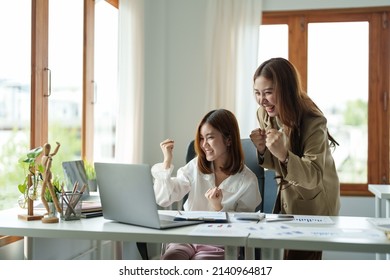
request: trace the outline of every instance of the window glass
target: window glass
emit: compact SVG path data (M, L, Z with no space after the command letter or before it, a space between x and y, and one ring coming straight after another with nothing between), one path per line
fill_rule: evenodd
M118 9L105 1L98 1L95 6L95 67L94 71L95 77L95 93L94 116L94 161L110 161L114 159L115 153L115 136L116 126L117 100L118 44Z
M49 65L51 80L51 94L49 98L48 118L48 138L53 150L58 141L61 145L60 149L53 159L52 171L54 175L64 179L61 162L81 159L81 140L82 106L83 50L83 1L75 0L57 0L55 1L50 1L49 10Z
M265 61L273 57L282 57L288 59L288 25L284 24L276 24L272 25L260 25L259 34L259 48L258 63L260 64Z
M31 97L30 93L31 73L31 1L19 0L14 0L10 1L0 1L0 36L2 39L0 45L0 158L0 210L16 206L18 198L20 194L16 186L23 182L24 174L23 170L18 164L18 159L29 150L30 140L30 115Z
M340 144L333 153L341 183L367 183L367 176L368 136L367 132L368 106L368 41L369 37L368 22L341 22L339 23L310 23L308 27L308 93L324 113L328 120L329 131Z

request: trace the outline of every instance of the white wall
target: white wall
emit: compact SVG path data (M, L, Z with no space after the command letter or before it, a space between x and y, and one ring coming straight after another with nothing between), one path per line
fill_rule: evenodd
M145 0L145 118L143 162L153 164L162 160L162 154L158 144L167 137L174 139L176 143L173 162L176 169L185 163L185 150L190 140L194 138L195 130L200 119L206 112L205 105L206 80L205 71L205 58L206 54L204 50L206 44L204 33L206 26L205 16L208 2L213 0ZM389 0L331 0L327 1L319 0L263 0L263 10L268 11L302 9L340 8L374 6L390 6ZM248 136L243 133L243 138Z
M146 0L145 5L145 94L144 161L148 163L153 164L162 160L162 154L158 143L167 138L175 139L174 162L175 167L184 165L185 151L188 144L194 137L196 128L198 123L205 112L205 59L203 32L205 25L204 15L206 10L206 0L191 1L173 0L166 0L160 1Z
M23 239L18 241L17 241L10 244L9 245L0 247L0 260L23 260L24 254L24 243Z

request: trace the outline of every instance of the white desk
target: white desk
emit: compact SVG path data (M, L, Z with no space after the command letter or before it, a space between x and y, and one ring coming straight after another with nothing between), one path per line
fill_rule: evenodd
M171 229L159 230L117 223L107 220L101 217L71 221L63 221L53 224L43 223L40 221L25 221L17 218L17 214L22 213L23 209L12 209L8 210L0 211L0 235L25 236L25 259L31 259L32 253L32 243L34 237L45 238L80 239L89 240L104 240L161 243L177 242L184 243L195 243L225 245L225 259L237 259L237 247L245 247L247 239L247 234L199 236L192 233L197 225L183 227Z
M196 225L164 230L158 230L122 224L106 220L102 217L72 221L61 221L56 224L45 224L40 221L24 221L17 218L17 209L0 211L0 235L25 236L25 259L30 259L32 255L32 243L35 237L48 238L125 241L156 243L164 243L175 242L213 244L224 245L226 249L225 259L237 259L237 247L247 247L247 258L253 258L253 248L262 248L263 259L273 259L272 251L283 249L310 250L326 250L390 254L390 241L385 236L383 232L379 231L364 217L330 217L334 224L296 224L289 222L281 222L267 223L263 221L256 224L240 224L236 226L242 229L241 233L231 234L198 235L194 229L200 225ZM260 225L267 226L284 225L303 231L308 230L316 230L320 233L315 236L306 236L279 235L274 231L258 232L249 229Z
M390 218L390 185L380 184L369 184L368 187L369 191L375 195L375 216L378 218L387 217L385 218ZM382 213L382 202L385 201L385 214ZM390 254L387 254L386 257L387 260L390 260ZM377 259L381 258L379 254L377 254Z
M390 185L378 184L369 184L368 187L369 191L375 195L375 216L379 218L382 217L390 218ZM386 208L386 212L384 216L382 213L382 201L385 201Z
M264 226L265 231L252 231L248 238L247 247L252 248L262 248L262 255L263 259L273 259L273 251L283 249L308 250L316 250L321 251L325 250L336 251L361 252L376 253L390 253L390 240L386 238L384 232L378 230L364 217L346 217L340 216L338 217L330 217L334 224L299 224L291 222L279 222L270 223L262 222L258 224ZM271 228L276 226L277 223L280 225L286 225L287 229L283 233L282 229L278 232ZM303 235L294 234L294 230L303 232ZM289 231L293 232L290 235Z

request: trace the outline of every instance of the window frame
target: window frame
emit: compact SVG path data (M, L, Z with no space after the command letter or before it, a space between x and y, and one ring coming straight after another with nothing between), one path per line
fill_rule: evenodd
M30 147L36 147L48 141L48 97L48 81L49 77L48 66L48 37L49 15L49 5L48 0L32 1L32 14L31 77L31 130ZM93 118L94 111L93 106L94 90L94 17L95 2L92 0L84 0L83 54L83 90L82 137L82 146L81 157L93 162L93 129L94 125Z
M341 195L346 196L373 196L368 190L368 184L389 184L390 162L389 150L390 144L390 114L389 103L390 81L390 28L389 24L390 14L390 6L385 7L342 9L310 10L290 11L268 12L263 12L261 24L284 24L288 25L289 31L289 36L288 40L289 48L289 59L298 69L301 75L303 88L307 89L308 31L308 23L339 22L366 21L369 23L369 64L368 114L368 157L367 161L368 167L368 173L367 184L346 183L342 183L340 187Z
M48 102L49 80L48 63L48 48L49 40L48 36L49 20L49 0L42 0L38 1L32 0L31 11L31 88L31 119L30 146L31 148L39 146L48 141ZM94 113L93 106L94 90L94 22L95 4L94 0L84 0L83 54L83 93L82 136L82 146L81 157L91 162L93 161L93 134L94 124L93 117ZM5 246L16 241L23 239L23 237L5 236L0 236L0 247ZM118 9L118 0L107 1Z

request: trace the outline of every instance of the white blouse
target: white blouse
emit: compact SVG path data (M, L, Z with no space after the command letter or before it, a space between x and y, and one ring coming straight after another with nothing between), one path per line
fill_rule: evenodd
M215 187L215 179L214 174L204 174L198 171L197 164L197 157L196 157L177 171L177 177L171 177L174 168L173 165L168 169L164 169L163 164L159 163L154 165L151 170L154 178L154 188L157 204L163 207L167 207L174 202L179 201L189 192L188 198L183 206L185 211L212 211L214 210L205 196L206 191L211 188ZM223 181L219 186L222 191L222 209L219 211L232 212L253 212L262 201L258 185L258 180L255 174L246 166L241 172L230 176Z

